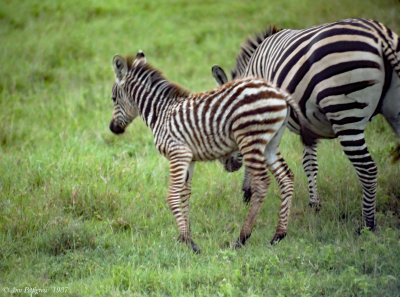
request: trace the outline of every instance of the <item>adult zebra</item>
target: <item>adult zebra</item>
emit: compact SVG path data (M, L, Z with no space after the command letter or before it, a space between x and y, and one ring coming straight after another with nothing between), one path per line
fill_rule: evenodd
M301 123L306 123L297 104L284 92L270 85L267 81L260 79L239 79L209 92L192 94L165 79L160 72L147 63L143 53L139 52L134 60L133 56L126 59L118 55L114 56L113 63L116 79L112 91L112 99L114 103L114 111L110 126L111 131L117 134L123 133L128 125L139 115L153 132L155 144L160 153L170 161L170 184L168 198L168 203L178 225L181 240L191 246L196 253L200 251L197 245L193 242L190 231L188 205L191 192L191 182L195 161L204 161L222 158L239 149L244 157L244 161L252 177L253 196L249 211L235 246L240 248L250 236L269 184L269 179L266 171L267 167L272 171L280 182L281 192L281 207L277 229L271 243L278 241L286 235L293 187L293 175L280 156L279 145L289 113L288 104L297 112ZM308 131L302 124L302 134L305 142L308 136Z
M310 205L319 208L320 200L317 190L316 180L318 169L316 149L317 149L317 138L338 138L345 153L353 165L363 188L363 202L362 213L366 226L375 229L375 204L377 180L377 167L370 155L364 137L365 127L372 117L379 113L384 116L396 133L400 138L400 44L399 37L384 25L376 21L363 19L348 19L300 30L284 29L280 31L271 26L266 33L249 39L244 43L236 60L236 66L231 73L233 78L252 76L266 78L278 87L288 91L298 103L303 113L311 124L312 130L318 137L309 145L304 145L303 156L303 167L308 178L310 201ZM213 66L212 71L214 77L219 84L227 82L226 73L218 66ZM239 168L240 162L237 154L231 157L225 167L230 170ZM291 131L298 133L298 120L292 112L288 124ZM246 170L243 187L245 199L249 199L251 188Z

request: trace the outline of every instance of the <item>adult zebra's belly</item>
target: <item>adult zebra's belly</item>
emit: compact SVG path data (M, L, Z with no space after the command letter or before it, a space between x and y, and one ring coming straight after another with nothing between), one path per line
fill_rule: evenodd
M315 134L319 136L319 138L335 138L335 135L333 131L330 123L326 117L321 111L318 107L313 106L307 108L306 117L309 122L312 129ZM290 131L300 135L300 127L298 123L297 118L296 120L292 117L290 117L288 123L288 127Z

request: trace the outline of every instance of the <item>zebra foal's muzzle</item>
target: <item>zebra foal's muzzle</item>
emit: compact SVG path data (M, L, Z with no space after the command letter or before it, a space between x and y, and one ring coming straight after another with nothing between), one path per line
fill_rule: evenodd
M224 166L225 170L229 172L233 172L238 170L241 168L242 164L242 156L239 152L235 152L231 154L223 157L219 159L220 161Z
M224 167L226 171L230 172L234 172L240 169L242 165L242 161L240 160L238 160L234 157L229 157L225 162Z
M113 120L110 123L110 130L115 134L120 134L124 133L125 129L125 127L123 127L117 123Z

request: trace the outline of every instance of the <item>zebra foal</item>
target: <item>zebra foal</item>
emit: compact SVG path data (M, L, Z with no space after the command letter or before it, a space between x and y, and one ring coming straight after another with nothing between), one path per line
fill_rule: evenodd
M252 178L252 198L249 211L234 247L241 247L250 236L269 184L269 177L265 169L269 168L278 179L281 191L281 204L278 225L271 243L278 241L286 235L293 188L293 175L279 153L279 145L288 115L288 104L298 112L298 105L284 92L272 86L266 80L245 78L233 81L209 92L193 94L165 79L161 73L146 62L144 54L140 51L135 58L131 57L124 58L119 55L114 56L113 64L116 80L112 89L112 97L114 109L110 127L112 132L118 134L123 133L128 125L139 115L153 132L155 145L159 152L170 161L170 178L169 191L167 200L179 229L179 239L191 247L196 253L201 251L192 239L189 221L189 200L191 192L191 183L195 162L223 158L233 152L239 150L243 156L243 160ZM308 132L305 127L303 135L306 142ZM299 112L299 119L302 124L303 118Z
M305 144L303 152L303 167L308 179L309 187L310 205L319 209L320 203L316 180L318 171L317 154L317 140L338 138L344 152L354 167L363 189L362 215L364 220L363 225L371 229L375 228L375 211L378 169L369 152L365 139L364 132L367 124L376 114L381 113L391 126L396 134L400 137L400 40L397 34L384 25L376 21L364 19L347 19L336 22L299 30L285 29L281 30L271 27L266 33L247 40L236 58L236 67L231 71L232 79L250 76L263 77L289 93L299 105L302 112L307 119L316 137L309 145ZM219 85L228 81L224 71L215 65L211 70ZM245 199L249 199L252 192L250 178L245 169L245 177L243 185ZM226 158L228 164L233 162L234 166L225 166L227 170L239 169L241 160L239 154ZM288 128L295 133L299 133L298 121L292 112L288 121Z

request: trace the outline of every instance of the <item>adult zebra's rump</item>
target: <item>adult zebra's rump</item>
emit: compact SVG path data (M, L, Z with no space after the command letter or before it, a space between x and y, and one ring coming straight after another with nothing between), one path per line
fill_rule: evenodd
M316 181L318 169L316 149L318 138L338 138L345 153L353 165L363 188L363 216L366 226L373 229L375 225L375 201L377 181L377 168L369 153L364 137L364 131L368 122L379 112L383 115L400 138L400 43L398 35L379 22L362 19L348 19L301 30L277 29L273 26L264 34L251 38L244 43L238 56L236 66L232 73L232 78L245 77L262 77L290 93L311 125L313 131L318 137L310 144L304 146L303 157L303 167L307 175L309 186L310 202L312 206L319 207L320 202ZM213 66L213 75L219 84L228 81L224 72L219 66ZM295 114L291 113L288 123L289 129L297 133L299 132L298 120ZM246 169L244 185L245 195L251 193L251 189ZM237 163L235 169L239 167Z
M234 151L240 151L251 178L253 192L252 199L248 214L235 245L241 247L250 236L269 184L269 179L266 171L267 167L279 181L281 193L281 206L277 229L271 242L278 241L286 235L293 189L293 175L279 152L279 145L288 115L288 104L297 112L301 123L306 123L296 103L284 92L270 85L267 81L260 79L237 79L212 91L196 94L192 94L180 87L166 80L160 72L147 63L143 53L139 52L135 59L131 57L125 58L118 55L114 57L113 64L116 80L112 90L112 99L114 103L114 111L110 126L111 131L117 134L123 133L128 125L139 115L153 132L155 144L160 153L170 161L170 180L168 203L178 226L181 240L191 246L196 253L199 249L192 239L189 221L189 200L191 192L191 183L195 161L222 159Z

